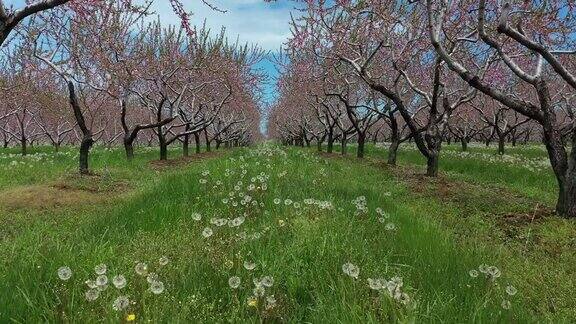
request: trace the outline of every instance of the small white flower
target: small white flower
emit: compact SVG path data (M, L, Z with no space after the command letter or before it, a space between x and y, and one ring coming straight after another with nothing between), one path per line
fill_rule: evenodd
M479 274L477 270L473 269L469 271L469 273L470 277L475 278L477 278Z
M509 310L511 307L511 302L507 300L503 300L501 304L501 307L506 310Z
M202 217L200 213L193 213L192 212L191 217L194 221L199 221L203 218Z

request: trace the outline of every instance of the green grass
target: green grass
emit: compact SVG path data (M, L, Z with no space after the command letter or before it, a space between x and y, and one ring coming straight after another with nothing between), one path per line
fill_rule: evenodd
M3 173L0 177L4 207L0 202L0 257L0 288L0 322L116 322L133 313L138 321L169 322L244 322L275 321L325 323L406 322L568 322L576 316L572 267L576 258L569 247L575 228L571 223L554 218L518 228L517 236L506 235L510 228L489 217L507 210L520 211L531 208L523 205L538 196L544 204L550 199L537 193L554 193L552 188L524 191L516 176L507 183L489 176L458 175L459 157L445 158L442 164L452 180L469 184L460 190L459 200L447 200L414 188L412 182L389 169L379 167L373 159L368 163L349 159L323 158L310 150L265 146L228 151L217 157L196 161L192 164L159 170L148 163L158 152L141 152L133 163L124 162L121 150L95 150L92 163L99 176L85 179L65 175L73 171L75 162L72 154L47 166L42 160L21 168L11 177ZM10 203L21 198L17 189L63 182L71 185L75 192L89 190L90 194L50 209ZM129 283L121 292L111 286L94 302L85 301L86 280L95 278L94 265L106 263L109 277L124 273ZM383 294L369 289L366 278L384 278L403 277L403 289L412 299L407 307ZM274 285L266 290L266 295L274 295L277 305L265 311L262 299L255 308L246 303L254 287L252 280L267 275L274 276ZM148 283L134 272L135 261L146 262L167 288L158 296L147 290ZM484 263L497 266L503 275L494 282L469 276L469 271ZM502 186L523 196L500 206L491 206L499 200L489 186L481 186L476 183ZM233 218L245 215L246 220L239 228L219 227L209 224L210 217ZM224 203L230 192L249 194L259 205ZM122 294L136 302L120 313L112 309L114 299ZM348 261L361 268L358 280L344 274L341 266ZM59 281L56 270L65 264L74 271L71 280ZM369 212L359 214L352 200L365 196ZM400 157L400 164L420 164L408 149ZM331 202L330 210L303 203L308 199ZM242 279L239 289L232 291L227 282L232 275ZM503 291L511 283L520 290L512 298ZM375 209L381 208L391 216L382 224ZM245 270L242 264L248 260L258 264L254 271ZM215 234L207 239L201 235L204 227L211 227ZM492 167L472 170L473 174L494 173ZM560 255L550 257L544 252L555 245ZM370 148L371 158L384 156L382 150ZM161 268L157 260L166 255L171 261ZM500 307L503 299L512 301L510 311ZM300 204L300 208L283 203L287 198ZM260 189L247 190L252 178ZM194 212L202 214L201 222L191 219ZM395 224L396 230L386 230L386 223ZM421 185L433 191L435 182ZM527 232L534 236L525 244Z

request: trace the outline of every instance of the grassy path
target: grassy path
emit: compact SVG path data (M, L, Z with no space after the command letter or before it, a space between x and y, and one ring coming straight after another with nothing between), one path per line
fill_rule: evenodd
M478 229L482 235L466 239L455 219L462 216L461 205L444 202L436 197L415 193L410 184L389 172L373 165L341 159L326 159L302 150L263 146L255 149L231 152L220 158L208 159L174 171L159 173L143 167L139 172L147 181L136 181L130 195L89 206L69 206L39 211L19 209L9 211L22 217L0 216L0 224L9 223L15 234L5 235L0 242L0 267L7 270L0 273L0 322L67 322L117 321L133 314L137 319L158 322L256 322L261 321L318 322L527 322L531 319L568 322L574 316L574 300L561 295L553 313L537 306L532 297L544 297L544 288L522 280L526 272L518 271L515 257L506 262L507 254L494 248L493 242L483 237L491 228ZM86 300L87 280L95 279L94 267L102 263L107 265L108 285L92 303ZM154 283L162 282L164 291L154 295L146 278L136 273L135 267L141 272L145 263ZM493 281L481 272L473 279L469 273L482 264L498 267ZM393 292L371 289L367 279L384 278ZM112 304L120 295L127 296L132 303L122 311L113 310ZM62 266L71 267L72 277L66 281L58 280L57 271ZM112 277L121 274L127 279L127 286L119 290L112 283ZM517 287L519 292L512 297L505 290L510 285ZM478 213L471 224L483 218Z

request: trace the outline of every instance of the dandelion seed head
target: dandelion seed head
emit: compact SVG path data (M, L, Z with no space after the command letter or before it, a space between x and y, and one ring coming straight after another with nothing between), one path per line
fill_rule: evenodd
M148 268L147 264L142 262L138 262L135 267L135 272L139 275L143 276L147 275L147 272Z
M64 267L60 267L57 271L58 278L64 281L66 281L70 279L72 275L72 270L67 266L62 266Z
M235 276L231 277L230 277L228 281L229 285L232 289L236 289L240 286L241 282L241 279L239 277Z
M150 273L148 274L146 279L149 284L153 284L151 283L158 281L159 277L156 273Z
M102 275L106 273L107 269L107 267L104 263L97 265L94 269L96 274L98 275Z
M248 261L244 261L243 265L246 270L251 271L255 269L256 268L256 264L254 262Z
M97 289L89 289L89 290L85 292L85 296L86 300L91 302L97 300L100 294L100 291Z
M125 277L122 275L118 275L114 277L113 278L112 283L117 289L121 289L125 287L126 287L127 282Z
M213 230L211 228L207 227L202 231L202 235L204 238L208 238L212 236L213 234Z
M128 297L126 296L118 296L113 303L113 309L116 311L122 311L128 308L130 304L130 301Z
M160 281L155 281L150 284L150 291L155 294L157 295L161 294L164 290L165 289L164 284Z
M166 256L162 256L159 260L159 265L162 266L166 266L169 262L170 261L168 257Z
M375 290L379 290L383 289L383 285L381 280L379 279L375 279L369 278L367 279L370 289Z
M509 284L506 288L506 293L511 296L513 296L517 294L517 290L514 286L510 285Z
M268 287L272 287L274 283L274 278L271 276L264 276L260 281L263 286Z
M349 276L354 278L357 279L359 275L360 269L355 265L351 263L344 263L342 267L342 271Z
M104 286L108 284L108 277L105 275L99 275L96 279L96 284L99 286Z

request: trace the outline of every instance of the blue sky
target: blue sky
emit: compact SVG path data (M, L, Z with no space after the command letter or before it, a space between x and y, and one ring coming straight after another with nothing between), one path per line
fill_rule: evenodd
M208 26L215 31L219 31L223 25L226 29L228 36L232 39L239 37L240 41L259 44L263 49L276 52L290 35L290 12L294 10L291 1L278 1L270 3L260 0L211 0L210 3L228 12L224 13L217 12L202 4L200 0L183 0L187 10L194 13L192 20L193 24L202 24L205 18ZM277 75L276 68L270 60L266 60L257 66L265 71L270 77L270 84L266 85L265 101L269 103L275 99L276 92L274 85L274 80ZM161 20L170 23L179 21L166 0L154 0L153 11L160 15Z
M263 0L213 0L209 2L220 8L226 10L226 13L216 12L204 5L201 0L183 0L186 10L193 12L192 23L200 26L206 18L207 26L218 32L223 25L226 29L228 35L232 40L239 36L240 42L257 43L265 50L277 51L290 34L289 26L290 12L294 9L291 1L280 1L268 3ZM155 0L152 8L154 12L160 16L161 21L170 24L179 24L178 20L167 0ZM257 66L269 74L272 79L277 76L276 70L272 62L266 61ZM274 100L276 91L272 80L271 84L267 85L265 99L269 103ZM5 4L9 6L22 7L26 0L6 0Z

